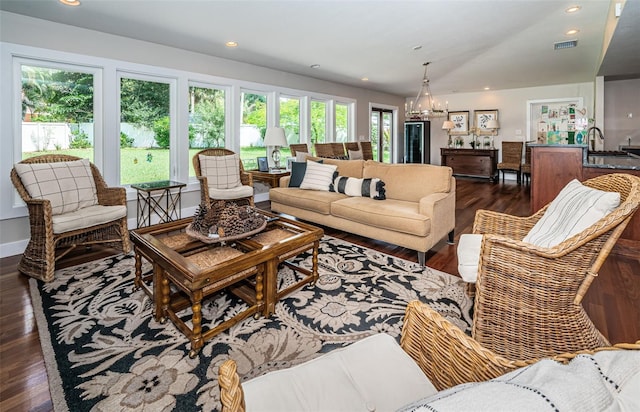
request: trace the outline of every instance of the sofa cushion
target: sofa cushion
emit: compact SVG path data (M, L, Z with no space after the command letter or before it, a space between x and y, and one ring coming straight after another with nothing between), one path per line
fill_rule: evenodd
M336 217L343 218L355 222L375 227L418 236L426 236L430 234L431 230L431 219L427 216L423 215L418 212L418 203L387 199L383 203L369 198L357 197L348 197L343 199L334 201L331 205L331 214Z
M363 169L365 162L364 160L347 160L313 157L308 159L317 160L323 159L325 164L337 165L337 173L342 176L361 178L363 177Z
M377 200L385 200L385 195L384 182L377 178L367 179L361 179L343 176L338 176L334 179L333 186L333 191L340 193L343 193L349 196L355 196L368 197Z
M413 400L434 394L436 390L415 362L403 351L394 338L386 334L376 334L341 349L337 349L324 355L294 367L273 372L250 380L242 384L247 411L257 410L264 411L393 411Z
M327 165L309 160L308 160L304 177L300 185L300 189L306 189L324 191L331 191L331 187L333 183L334 176L337 166L333 165Z
M239 163L239 158L238 154L231 154L233 155L216 156L199 155L200 164L202 176L206 176L207 180L208 186L218 189L228 189L237 187L241 185Z
M35 199L45 199L50 201L53 215L72 212L82 208L98 204L97 192L89 160L82 159L77 161L42 163L21 163L15 164L15 169L30 196Z
M451 189L451 185L452 169L448 167L422 164L389 164L370 160L365 161L362 178L379 178L385 182L386 195L387 199L395 199L416 202L421 198L434 193L448 193ZM419 184L407 184L408 181L419 182Z
M544 214L522 241L542 247L553 247L591 226L619 206L620 202L620 194L616 192L607 192L591 188L583 185L578 180L574 179L566 185L549 205Z
M53 233L59 234L102 224L108 223L126 216L127 214L127 209L125 205L108 206L96 205L82 208L75 211L54 216L52 218Z
M565 365L549 359L542 360L532 365L519 369L487 382L462 384L440 392L425 399L414 402L399 410L404 412L415 411L459 411L464 405L475 411L550 411L640 411L640 361L640 351L633 350L600 351L593 355L579 355Z
M333 192L318 191L287 187L271 188L269 194L270 202L284 204L293 207L311 211L326 215L331 214L331 203L346 197L344 194Z

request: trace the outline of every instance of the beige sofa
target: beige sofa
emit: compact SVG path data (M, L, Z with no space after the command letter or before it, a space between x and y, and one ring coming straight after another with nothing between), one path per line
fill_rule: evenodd
M349 196L340 193L288 187L290 178L286 177L281 178L279 187L270 189L271 209L275 212L287 214L311 222L412 249L417 251L419 264L424 264L426 252L448 235L449 242L453 242L453 232L455 225L455 180L452 176L452 169L448 167L418 164L389 164L368 160L349 160L323 159L324 164L336 165L339 176L359 178L380 178L385 184L386 200L375 200L367 197ZM315 161L319 158L307 158Z

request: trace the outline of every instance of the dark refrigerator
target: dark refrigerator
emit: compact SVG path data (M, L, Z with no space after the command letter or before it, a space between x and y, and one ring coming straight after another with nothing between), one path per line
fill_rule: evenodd
M419 163L430 164L430 121L408 121L404 123L404 163Z

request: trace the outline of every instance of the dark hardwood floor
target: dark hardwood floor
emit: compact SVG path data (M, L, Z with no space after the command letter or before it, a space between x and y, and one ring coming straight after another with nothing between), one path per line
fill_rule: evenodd
M0 259L0 374L1 378L0 397L0 411L47 411L52 409L45 367L29 293L28 278L16 272L20 255ZM596 325L612 343L640 341L640 259L636 250L629 253L611 254L582 303ZM458 178L457 185L456 226L456 242L460 234L471 232L476 209L489 209L521 216L529 215L530 200L528 186L519 186L512 182L492 184L479 180ZM411 250L326 228L326 234L378 250L385 253L417 262L417 254ZM427 256L426 265L451 274L457 274L456 247L441 241ZM114 251L96 248L91 252L72 254L59 263L60 268L109 255ZM259 207L269 209L269 203L264 201Z

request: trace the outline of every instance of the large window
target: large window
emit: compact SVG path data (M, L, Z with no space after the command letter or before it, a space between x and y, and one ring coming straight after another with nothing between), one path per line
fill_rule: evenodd
M170 97L171 89L169 83L122 76L120 82L120 184L128 184L170 179L170 158L171 140L171 124Z
M326 108L327 104L323 101L313 100L311 102L311 141L313 144L318 143L322 143L326 142Z
M266 152L264 146L264 138L267 126L267 97L263 94L246 92L242 92L241 96L242 106L242 122L240 130L240 137L241 159L246 169L257 169L257 157L261 156L265 156Z
M32 62L20 64L21 82L21 159L48 153L63 153L94 160L94 74L90 71L81 71L79 67Z
M189 86L189 137L190 159L200 150L207 148L212 148L225 147L226 125L225 106L225 90L206 87ZM189 164L190 176L195 176L192 162L190 160Z
M347 104L337 103L335 106L335 142L345 142L349 141L349 112Z
M293 144L300 143L300 99L291 97L280 97L280 127L284 128L288 143Z

